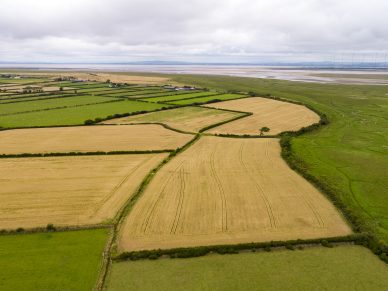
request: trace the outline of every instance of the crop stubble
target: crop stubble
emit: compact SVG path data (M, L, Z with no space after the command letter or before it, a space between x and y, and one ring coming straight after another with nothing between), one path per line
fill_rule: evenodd
M303 127L319 122L320 118L317 114L304 106L265 98L255 97L250 98L245 98L217 103L207 106L215 108L234 110L248 112L252 112L253 115L228 123L222 125L209 130L209 133L226 134L243 134L258 135L260 132L260 128L265 127L270 128L270 132L266 134L274 135L286 131L296 131Z
M122 225L119 240L119 249L130 251L134 250L252 242L337 236L350 234L351 230L331 203L309 183L289 168L280 156L280 147L277 139L227 139L207 136L202 138L190 148L175 158L158 172Z
M74 225L95 224L103 222L114 217L126 200L130 198L145 176L154 167L168 154L117 155L97 156L81 156L61 157L0 159L0 229L14 229L20 227L26 228L41 227L49 223L57 225Z

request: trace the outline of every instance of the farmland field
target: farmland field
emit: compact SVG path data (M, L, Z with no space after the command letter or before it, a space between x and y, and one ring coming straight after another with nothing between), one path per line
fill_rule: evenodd
M231 77L187 76L174 76L175 81L207 88L227 90L242 90L269 94L305 103L325 113L330 120L330 124L317 131L299 136L292 141L292 149L297 159L303 162L308 172L328 185L336 195L371 231L388 245L388 179L388 149L387 145L388 127L388 86L325 84L290 82L286 81Z
M53 99L41 100L25 102L10 103L4 104L0 104L0 116L9 115L17 113L29 111L33 111L57 108L59 107L76 106L98 103L110 101L114 101L114 99L106 97L94 96L89 96L81 96L61 98L61 97Z
M157 150L173 150L182 146L190 140L192 136L166 129L160 125L154 125L105 125L67 127L19 129L0 131L0 154L42 153L92 152L101 151L107 152L112 151L134 151Z
M208 102L212 100L227 100L240 98L246 96L239 94L219 94L217 95L204 97L200 97L191 99L185 99L168 102L169 104L182 105L187 105L197 103L204 103Z
M109 120L104 122L106 124L124 124L133 123L156 122L167 124L170 127L189 132L197 132L201 129L212 124L231 119L242 114L233 112L200 107L183 107L174 109L149 113L141 115L127 117Z
M120 102L116 102L77 107L73 108L57 109L13 115L5 116L0 116L0 127L24 127L43 126L66 125L76 125L83 124L85 120L105 117L109 115L120 113L129 113L137 111L152 111L163 107L167 107L167 105L126 100Z
M122 227L119 239L119 250L130 250L167 248L260 241L282 240L338 236L350 234L351 230L331 203L309 183L290 169L280 157L280 147L277 139L236 139L213 137L202 137L199 141L160 169L130 213Z
M24 88L27 83L1 84L11 89L0 93L0 128L0 154L92 152L160 150L173 150L181 147L193 138L194 134L182 134L159 125L141 125L137 123L162 123L174 129L195 133L208 126L246 115L227 109L254 113L249 116L215 127L197 135L196 141L183 149L170 153L102 155L52 157L2 157L0 163L0 290L92 290L96 281L108 230L46 232L46 225L94 227L98 224L113 225L114 240L107 258L114 260L107 270L108 277L105 285L108 290L300 290L331 289L350 290L387 290L387 268L368 249L346 243L331 249L316 247L315 242L300 242L305 250L265 252L261 250L241 250L239 254L221 256L212 254L196 259L167 259L118 262L114 258L120 254L128 259L159 258L158 251L139 253L135 251L226 244L214 252L235 251L238 243L263 242L315 238L325 246L323 239L351 234L352 230L341 214L323 194L290 168L281 157L279 138L232 138L209 136L215 134L258 135L261 127L270 127L269 135L300 128L319 121L319 116L307 107L253 96L277 96L302 102L328 115L330 124L312 132L291 138L291 150L284 155L293 168L296 164L306 177L313 175L333 190L326 193L340 198L343 204L336 202L348 217L357 216L360 220L351 219L354 232L361 229L375 242L374 233L380 238L378 249L368 245L383 261L386 257L381 248L387 238L386 147L387 86L355 86L314 84L233 77L177 75L145 75L144 80L206 88L210 90L176 91L160 86L113 84L105 80L134 80L143 78L123 74L67 72L84 79L100 81L54 81L47 78L31 78L30 85L54 88L64 87L63 91L20 93L9 91ZM175 257L201 255L204 248L181 250ZM68 127L64 125L83 125L85 120L92 119L95 124L109 116L102 124ZM355 240L366 237L357 235L333 240ZM113 115L133 112L138 114L114 119ZM46 233L27 234L36 226ZM11 129L16 127L55 126L61 127ZM8 230L19 231L18 235L7 234ZM186 105L215 102L205 106ZM184 106L174 109L167 108L174 105Z
M57 225L76 225L101 223L113 218L122 206L131 196L146 174L165 158L168 154L155 154L135 155L126 155L91 156L75 157L18 158L0 159L0 229L7 229L43 227L50 223Z
M219 93L215 92L198 92L194 93L180 92L182 93L172 96L163 96L152 98L147 98L147 100L145 101L152 102L168 102L183 99L188 99L206 96L211 96L220 95Z
M319 122L319 116L314 112L303 106L264 98L255 97L253 98L247 98L229 101L208 105L210 107L223 109L236 110L253 113L253 115L247 117L236 121L231 122L209 130L210 133L227 134L248 134L255 135L259 134L259 128L266 127L270 128L269 134L274 135L284 131L295 131L303 127Z
M95 284L101 263L101 255L106 243L108 235L108 229L96 229L94 230L75 231L52 233L40 233L21 235L14 235L0 236L0 290L4 291L27 290L91 290Z
M330 249L326 248L315 248L298 251L277 251L269 253L244 253L236 255L212 255L199 258L181 259L165 259L154 261L134 261L114 263L109 277L107 281L107 290L121 291L142 290L146 291L157 290L212 290L216 291L255 290L339 290L347 291L362 290L384 291L388 289L388 268L367 249L356 246L342 246Z

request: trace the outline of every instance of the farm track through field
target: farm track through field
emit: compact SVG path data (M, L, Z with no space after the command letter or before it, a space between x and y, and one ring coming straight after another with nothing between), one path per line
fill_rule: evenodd
M185 177L184 168L181 167L179 171L179 179L180 185L179 192L178 203L175 217L172 225L171 232L169 233L174 234L175 234L178 226L182 211L184 200L185 186L186 188L185 181Z
M240 163L245 170L249 178L254 184L256 188L258 193L260 193L260 197L261 197L265 205L270 222L271 229L272 228L276 228L276 221L275 216L272 209L271 204L265 192L261 186L252 175L251 173L252 173L251 169L248 168L244 161L243 157L243 153L244 143L242 143L240 148L239 151L239 159Z
M129 170L131 171L127 173L119 183L115 186L114 187L104 199L97 205L96 206L94 210L94 213L97 213L100 208L112 197L116 194L119 190L129 179L142 165L140 162L139 164L132 169ZM144 164L148 162L148 161L152 159L152 156L148 157L150 158L144 160L143 162Z
M222 232L226 232L228 228L228 221L227 206L227 202L225 192L221 181L218 175L216 170L214 158L216 151L216 149L214 149L211 154L210 157L210 167L213 179L215 180L221 200L221 218Z
M168 185L168 184L174 176L174 175L181 167L183 163L182 161L172 172L171 174L161 187L161 190L158 196L158 197L152 205L148 212L146 216L147 217L144 221L142 225L142 230L141 232L145 234L145 232L146 234L150 224L150 220L152 220L156 209L159 202L163 199L166 194L165 190Z

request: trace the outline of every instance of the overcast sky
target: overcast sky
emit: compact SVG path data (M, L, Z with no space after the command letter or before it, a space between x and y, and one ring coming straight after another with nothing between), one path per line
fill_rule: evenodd
M77 62L114 62L152 60L167 60L210 62L248 62L309 60L326 61L335 58L353 58L357 60L383 58L388 50L388 0L171 0L0 0L0 62L12 61Z

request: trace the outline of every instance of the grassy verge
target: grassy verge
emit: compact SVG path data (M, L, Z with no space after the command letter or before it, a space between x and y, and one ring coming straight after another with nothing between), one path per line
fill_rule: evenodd
M91 230L45 233L0 236L0 289L5 291L12 290L92 290L95 284L101 263L101 254L105 246L109 231L108 229L96 229Z
M369 250L356 246L341 246L333 248L310 248L302 250L265 252L257 253L244 253L237 255L212 255L199 258L180 260L135 261L113 263L106 285L107 290L155 290L156 286L158 290L295 290L349 290L386 290L388 286L388 270L384 264L371 254Z

